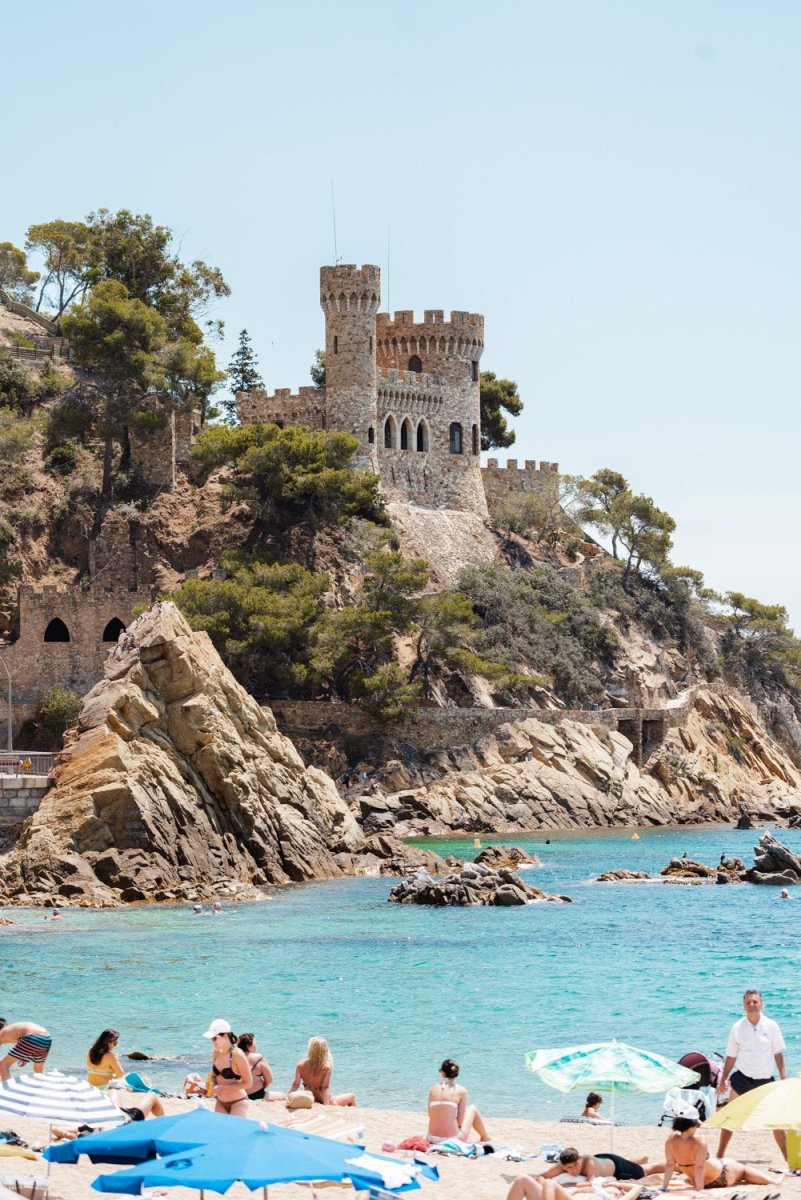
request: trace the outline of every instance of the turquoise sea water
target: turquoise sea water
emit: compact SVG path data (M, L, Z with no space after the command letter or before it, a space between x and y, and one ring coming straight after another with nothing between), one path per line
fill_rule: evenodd
M613 866L657 871L676 853L715 863L723 850L750 861L756 833L707 828L640 832L640 840L619 832L514 839L543 858L544 866L525 875L540 887L573 896L573 905L538 905L515 909L430 909L386 904L392 879L351 879L279 889L269 902L232 906L220 917L194 915L190 907L152 906L105 912L70 911L60 925L44 921L40 910L1 910L18 924L0 931L0 1015L41 1021L54 1035L53 1066L81 1070L90 1044L104 1026L119 1028L122 1048L143 1050L175 1060L141 1065L161 1085L176 1088L188 1069L207 1071L209 1048L201 1034L213 1017L227 1017L237 1031L253 1030L276 1075L275 1086L285 1090L310 1034L328 1036L335 1056L334 1089L354 1089L361 1104L420 1109L443 1057L457 1058L472 1098L487 1112L547 1119L580 1112L580 1096L558 1094L536 1082L523 1068L523 1051L616 1037L674 1058L691 1049L721 1052L747 985L763 990L767 1012L780 1021L788 1046L788 1071L801 1071L801 1024L797 1002L801 956L801 888L793 902L780 902L777 889L746 886L595 885L590 880ZM622 1100L618 1111L623 1119L649 1121L659 1115L658 1097ZM438 844L438 849L474 857L472 840ZM782 830L782 840L801 853L801 833Z

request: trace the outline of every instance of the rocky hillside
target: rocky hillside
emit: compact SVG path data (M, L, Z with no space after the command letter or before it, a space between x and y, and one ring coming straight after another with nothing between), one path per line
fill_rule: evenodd
M75 902L107 905L136 900L193 898L227 889L244 896L255 886L323 878L356 871L377 870L382 858L421 861L388 838L369 843L331 780L321 770L305 766L289 741L276 731L275 722L234 680L203 633L192 632L173 604L164 601L135 621L109 656L104 679L88 695L39 811L25 823L15 848L0 864L0 896L17 903Z

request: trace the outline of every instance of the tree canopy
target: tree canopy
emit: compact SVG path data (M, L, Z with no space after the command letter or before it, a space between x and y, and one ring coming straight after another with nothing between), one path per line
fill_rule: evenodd
M482 371L480 375L481 445L481 450L510 447L514 442L516 434L508 426L504 413L514 416L519 416L523 409L523 402L518 393L517 383L507 379L498 379L493 371Z
M225 423L229 425L237 425L236 398L237 392L248 392L264 388L264 383L258 368L258 359L252 347L250 336L246 328L239 333L238 347L229 363L227 373L230 395L221 400L220 405Z
M16 247L10 242L0 242L0 287L16 298L26 302L29 298L32 286L40 277L38 272L29 270L27 266L27 259L24 251Z

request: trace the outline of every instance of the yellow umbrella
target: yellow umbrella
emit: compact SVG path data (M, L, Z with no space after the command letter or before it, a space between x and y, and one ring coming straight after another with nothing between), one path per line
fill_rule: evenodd
M788 1131L787 1146L788 1165L794 1168L801 1165L801 1075L790 1078L767 1083L738 1097L720 1109L704 1123L705 1127L738 1130L783 1129Z

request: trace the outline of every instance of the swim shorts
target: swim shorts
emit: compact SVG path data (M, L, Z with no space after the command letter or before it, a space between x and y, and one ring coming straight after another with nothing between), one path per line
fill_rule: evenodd
M645 1172L642 1166L615 1154L609 1153L604 1153L593 1156L599 1159L606 1159L612 1161L614 1165L614 1176L617 1180L622 1181L638 1180L644 1177Z
M9 1050L9 1055L22 1063L44 1063L49 1053L53 1041L49 1036L36 1034L28 1034L20 1038Z
M755 1079L747 1076L738 1070L736 1070L729 1076L729 1082L732 1088L736 1091L738 1095L742 1095L754 1089L773 1081L773 1077L761 1079Z

